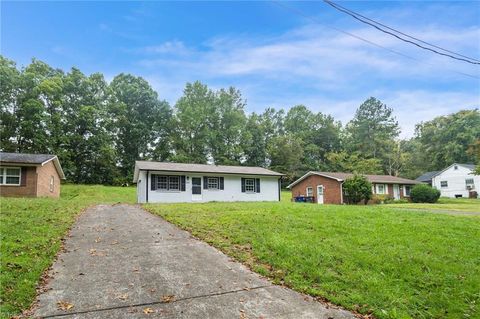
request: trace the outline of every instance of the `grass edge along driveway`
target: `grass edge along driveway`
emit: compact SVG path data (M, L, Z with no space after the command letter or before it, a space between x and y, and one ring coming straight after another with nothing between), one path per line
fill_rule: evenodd
M36 296L36 288L44 271L51 265L62 244L62 239L75 221L78 214L91 205L103 203L135 203L135 188L127 188L90 185L62 185L61 199L41 198L1 198L0 227L0 318L8 318L19 314L24 310L28 309Z
M248 265L256 271L301 292L324 298L348 309L382 318L480 318L480 313L480 230L480 216L452 216L440 214L429 214L391 209L387 205L377 206L343 206L282 203L226 203L188 204L148 204L143 207L161 216Z

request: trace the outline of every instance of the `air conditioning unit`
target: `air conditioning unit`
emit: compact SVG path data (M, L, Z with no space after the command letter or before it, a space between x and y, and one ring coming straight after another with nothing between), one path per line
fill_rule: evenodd
M467 185L466 188L468 190L473 190L475 188L474 185Z

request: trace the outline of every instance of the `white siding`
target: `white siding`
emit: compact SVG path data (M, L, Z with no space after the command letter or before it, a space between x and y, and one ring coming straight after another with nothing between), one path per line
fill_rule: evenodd
M166 172L150 171L148 185L148 203L167 203L190 202L230 201L279 201L279 196L278 181L280 177L264 176L252 176L205 174L198 174L179 172ZM178 175L183 175L187 176L186 180L185 191L173 191L151 190L150 184L151 174ZM211 176L224 177L224 190L209 190L203 188L203 176ZM241 178L260 178L260 193L245 193L241 191ZM145 184L146 175L146 171L139 171L139 180L137 184L137 201L140 203L146 203L146 194L147 188ZM202 181L202 193L201 200L192 200L192 177L200 177Z
M469 197L469 192L466 187L466 182L464 180L474 178L474 190L480 193L480 176L472 174L472 170L469 169L461 165L457 165L457 170L453 165L447 169L443 172L436 176L432 180L432 186L440 190L442 197L450 197L454 198L456 195L460 195L463 197ZM441 182L444 181L448 182L448 187L441 187Z

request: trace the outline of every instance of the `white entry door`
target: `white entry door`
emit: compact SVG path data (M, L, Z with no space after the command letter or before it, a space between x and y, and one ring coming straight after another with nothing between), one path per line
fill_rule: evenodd
M324 189L323 185L318 185L317 188L317 203L319 204L323 204L324 202Z
M400 191L399 186L398 184L394 184L393 187L393 191L394 199L396 200L400 199Z

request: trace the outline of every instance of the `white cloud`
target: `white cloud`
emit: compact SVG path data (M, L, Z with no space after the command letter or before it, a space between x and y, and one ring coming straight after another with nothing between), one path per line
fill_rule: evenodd
M369 96L376 96L393 108L402 128L402 137L412 136L415 123L462 109L480 107L480 80L466 77L451 70L480 76L480 68L465 63L457 62L411 46L370 28L352 29L348 31L389 48L413 56L415 60L406 59L343 34L314 25L307 25L276 36L264 37L232 36L207 39L200 47L187 47L180 39L138 49L135 54L141 54L137 63L146 77L159 92L160 96L173 104L180 95L185 83L200 80L213 87L224 87L233 85L240 89L248 102L248 111L261 111L267 107L290 107L297 104L305 104L313 110L331 114L343 122L350 120L358 106ZM405 31L423 39L460 52L480 52L479 27L459 29L442 27L410 25Z

